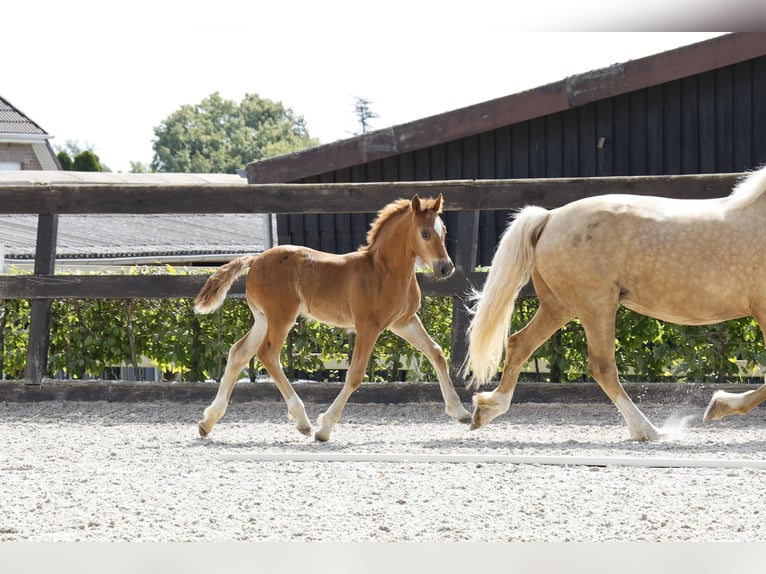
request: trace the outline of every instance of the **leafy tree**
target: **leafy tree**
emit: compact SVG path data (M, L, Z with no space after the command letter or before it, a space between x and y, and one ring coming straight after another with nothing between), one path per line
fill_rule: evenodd
M130 160L130 168L129 173L149 173L152 171L150 167L142 162L138 161L134 161Z
M83 148L79 142L70 140L65 143L64 148L59 148L57 155L62 170L77 171L92 171L99 172L110 171L108 167L104 166L95 152L92 145L87 145Z
M156 139L153 144L155 154L150 167L155 171L197 173L235 173L249 162L287 153L318 144L318 140L310 137L303 118L281 104L260 97L256 94L247 94L240 103L222 98L216 91L197 105L185 105L165 119L154 131Z
M85 150L76 155L73 162L73 169L76 171L84 171L99 172L104 171L102 167L98 156L90 150Z
M74 169L73 165L73 161L71 157L67 151L62 150L57 153L57 158L62 170L68 171L72 171Z

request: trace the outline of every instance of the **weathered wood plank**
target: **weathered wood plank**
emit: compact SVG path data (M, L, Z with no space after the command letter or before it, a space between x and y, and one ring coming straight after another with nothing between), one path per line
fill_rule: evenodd
M0 299L24 299L37 300L44 299L99 298L108 299L131 298L195 298L207 278L205 275L29 275L27 276L0 276ZM429 273L418 274L418 281L424 294L432 296L450 296L463 294L473 286L478 287L483 284L486 272L474 272L466 273L456 272L453 276L445 280L437 280ZM231 288L230 296L243 298L245 285L244 279L238 279Z
M700 175L533 179L509 180L477 180L357 183L265 184L242 186L212 185L132 185L128 186L51 184L47 185L16 185L0 186L0 213L21 214L188 213L266 213L287 214L310 213L359 213L376 211L391 201L417 193L425 197L444 194L446 210L460 211L513 209L531 203L553 208L580 198L608 193L626 193L684 198L708 198L728 195L739 174Z

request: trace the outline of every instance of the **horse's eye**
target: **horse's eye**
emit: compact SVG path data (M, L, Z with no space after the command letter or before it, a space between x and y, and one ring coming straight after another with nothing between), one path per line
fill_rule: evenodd
M426 229L422 230L421 231L421 237L425 240L429 240L430 236L430 231Z

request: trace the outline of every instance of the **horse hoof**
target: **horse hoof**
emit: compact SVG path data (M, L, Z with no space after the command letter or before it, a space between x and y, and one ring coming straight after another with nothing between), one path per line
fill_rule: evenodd
M472 424L473 418L471 414L467 412L467 414L458 418L458 422L459 422L463 424L468 424L468 425Z
M725 416L720 407L720 404L714 400L709 403L706 409L703 416L703 422L706 423L721 419Z
M329 440L329 436L320 435L318 432L314 434L314 440L317 442L326 442Z
M201 438L205 438L208 434L209 431L204 428L202 424L203 423L198 423L198 431Z
M713 421L721 419L733 413L732 410L722 399L726 397L727 393L718 390L711 399L703 414L703 422L707 423Z
M655 428L647 429L643 429L638 431L632 431L629 433L632 440L639 442L649 442L653 441L660 440L667 437L666 434L661 432Z
M312 436L313 431L312 427L308 426L310 427L296 427L299 432L305 436L310 437Z

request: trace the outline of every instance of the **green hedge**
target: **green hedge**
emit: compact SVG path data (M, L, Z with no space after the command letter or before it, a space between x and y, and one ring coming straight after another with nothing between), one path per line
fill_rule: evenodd
M136 366L142 356L159 366L165 377L189 380L221 379L229 347L250 328L253 319L243 299L228 299L219 311L209 315L195 315L190 299L105 299L101 300L57 300L53 303L48 374L65 373L69 378L100 377L107 368L123 364ZM738 359L750 369L766 361L761 332L754 320L748 318L709 327L682 327L654 320L621 308L617 318L617 360L622 379L646 381L742 381ZM327 371L325 362L347 358L353 346L353 336L344 331L300 319L281 355L288 378L299 376L320 379L342 378L342 372ZM539 349L528 367L527 380L577 381L587 379L586 341L580 324L573 320ZM386 331L377 343L368 373L369 380L437 380L428 360L399 338ZM20 379L23 375L29 324L29 303L24 300L0 300L0 373L4 379ZM449 354L453 299L425 297L419 314L428 331ZM520 299L514 317L514 331L529 320L537 307L537 299ZM265 373L257 362L250 377ZM401 363L411 366L406 371L400 367ZM158 272L145 269L136 272Z

